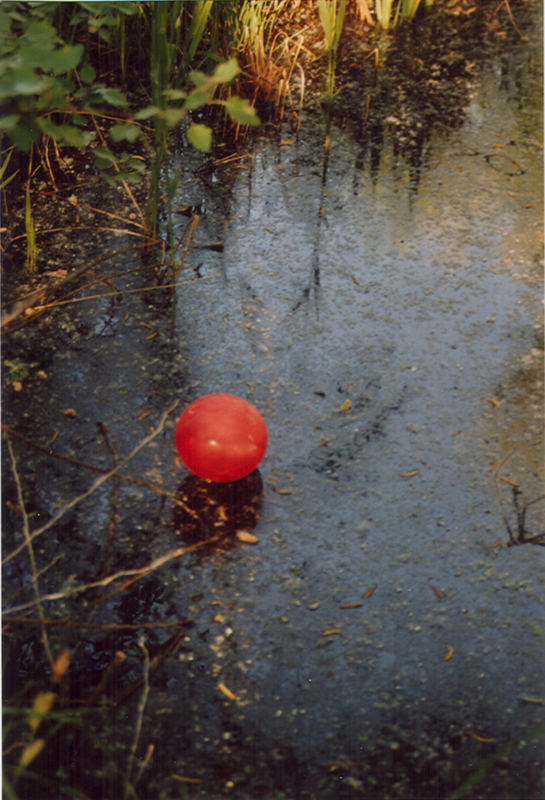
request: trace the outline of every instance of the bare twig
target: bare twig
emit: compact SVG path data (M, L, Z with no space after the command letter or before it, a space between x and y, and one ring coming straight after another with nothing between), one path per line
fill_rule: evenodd
M53 667L53 659L44 622L45 617L40 599L37 567L29 529L28 516L25 508L22 488L17 468L16 461L11 441L8 438L8 447L14 479L16 484L18 504L23 518L23 530L25 541L25 545L28 550L31 569L33 589L35 596L35 602L41 624L42 640L45 652L51 667Z
M115 536L118 518L118 513L117 509L119 485L119 474L112 475L112 494L108 531L104 548L103 562L98 573L99 578L106 576L112 546ZM111 443L108 429L104 423L99 423L99 427L107 447L112 456L113 468L117 467L118 463L117 451L115 439Z
M133 786L136 786L149 762L153 754L155 748L154 744L150 744L147 749L146 754L144 758L141 762L137 773L133 782Z
M40 451L46 453L51 457L57 458L79 467L101 474L106 474L108 470L85 462L68 455L53 450L49 447L38 444L4 423L2 423L1 428L5 433L22 441ZM118 472L116 474L119 479L148 489L158 494L171 500L196 520L200 519L199 514L185 504L177 495L151 482Z
M127 762L126 774L125 799L128 795L129 787L135 757L142 729L144 713L150 687L149 679L150 669L150 661L149 652L146 647L144 638L142 636L138 642L139 646L144 654L143 688L141 697L138 705L134 737L129 754Z
M41 299L47 299L55 296L65 287L76 280L81 276L95 267L103 264L105 259L103 255L101 259L93 262L87 262L82 266L70 272L64 277L58 280L52 281L42 286L16 301L10 311L2 315L1 327L3 328L15 321L18 317L23 315ZM118 257L133 250L134 246L121 248L109 254L108 258Z
M508 546L514 546L518 544L536 544L541 546L545 546L545 533L541 533L536 535L529 535L526 525L526 514L529 507L545 499L545 494L544 494L527 501L517 482L500 475L500 471L504 465L514 454L517 450L512 450L499 462L494 472L494 480L495 488L499 510L509 536ZM511 487L513 500L513 505L516 517L516 536L506 514L503 504L499 487L500 480L506 483Z
M132 577L138 579L147 575L163 566L167 563L181 556L193 551L213 544L221 539L221 535L219 534L184 547L177 548L154 560L147 565L139 569L121 570L100 580L77 586L72 586L64 591L43 595L39 598L41 603L60 600L75 596L91 589L107 586L121 578ZM30 602L4 610L5 622L9 621L5 615L19 613L33 607L36 603Z
M162 431L167 418L173 409L179 404L177 400L170 405L162 415L157 427L147 436L123 459L110 470L96 479L88 489L63 506L47 523L28 534L28 541L24 542L5 557L2 563L5 564L18 555L28 543L33 541L51 528L70 510L93 494L99 487L113 476Z
M186 628L191 627L194 623L190 620L177 620L169 622L125 623L97 623L79 622L68 619L42 619L22 616L24 617L9 617L9 624L22 624L35 625L42 624L51 627L61 627L69 629L77 629L106 631L125 630L130 631L144 629L165 629L181 627Z
M25 312L29 307L36 313L60 306L114 296L148 292L168 289L195 283L220 277L220 273L215 273L201 278L195 278L185 281L177 281L145 287L112 291L87 295L80 297L65 299L48 303L42 303L36 304L39 300L47 297L47 287L43 287L35 292L25 301L24 306L17 303L17 308L2 320L1 327L7 325ZM34 316L25 318L25 323L34 318Z

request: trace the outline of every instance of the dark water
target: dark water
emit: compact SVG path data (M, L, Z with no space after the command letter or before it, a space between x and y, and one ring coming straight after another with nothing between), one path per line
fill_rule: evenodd
M333 116L328 170L323 170L324 121L311 115L297 135L287 129L259 140L234 176L218 167L183 185L179 202L194 204L202 212L194 248L186 259L173 313L151 296L95 310L92 325L80 315L66 324L70 350L51 352L49 410L75 407L79 416L62 424L54 449L111 464L97 421L104 421L121 454L127 453L177 394L184 403L211 391L228 391L249 398L264 413L271 443L258 473L232 487L212 487L190 478L174 461L172 434L175 421L122 471L165 487L191 509L124 482L118 489L118 522L106 573L142 566L170 549L223 532L222 543L176 560L91 611L78 600L77 619L139 623L188 619L192 622L153 678L138 753L154 743L156 752L141 781L142 797L382 798L473 797L543 797L543 548L530 543L509 547L502 511L518 537L512 483L519 485L518 503L537 498L542 490L542 147L539 33L528 45L514 40L453 87L451 124L433 125L426 105L423 133L403 148L417 110L416 100L382 108L380 79L372 96L375 127ZM52 592L75 573L77 582L96 578L112 508L111 489L104 488L44 537L42 556L66 554L47 580ZM135 633L85 635L78 645L82 679L97 682L117 648L129 656L118 690L136 685L143 667ZM42 520L53 513L65 472L55 463L31 460L32 508ZM137 707L128 704L109 715L129 742ZM529 506L523 532L529 537L543 531L543 502ZM151 655L167 651L173 632L146 630ZM235 537L240 528L255 533L257 545L244 544ZM37 393L27 407L26 425L43 401ZM92 479L77 474L70 487L84 489ZM147 339L141 323L161 332Z

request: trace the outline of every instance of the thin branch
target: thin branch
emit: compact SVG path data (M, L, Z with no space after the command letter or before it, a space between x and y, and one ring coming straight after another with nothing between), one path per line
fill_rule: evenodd
M165 629L181 627L186 628L193 626L194 624L192 620L177 620L169 622L118 623L92 623L82 622L60 619L42 619L22 616L24 617L11 617L5 622L8 624L24 624L33 625L42 624L51 627L61 627L69 629L95 630L104 631L126 630L130 631L144 629Z
M50 665L53 667L53 659L44 622L45 617L40 599L39 585L38 580L38 572L29 529L28 516L25 508L22 488L17 468L15 456L11 442L8 438L8 449L11 461L12 471L16 486L18 503L23 519L23 530L25 541L25 545L28 550L32 576L32 583L35 596L35 602L40 620L43 646Z
M119 571L100 580L79 586L72 586L64 591L44 595L39 598L41 603L60 600L75 596L91 589L106 586L122 578L133 577L140 578L158 569L167 563L188 553L219 541L223 537L219 534L184 547L177 548L154 560L142 568ZM10 621L6 618L6 614L18 613L33 607L36 603L25 603L13 608L4 610L5 622Z
M145 641L142 636L138 642L139 646L144 654L143 688L141 697L138 705L134 737L127 761L126 776L127 783L126 783L124 796L127 798L129 790L129 786L135 757L138 746L142 728L145 708L149 694L150 686L149 678L150 672L150 661L149 652L145 645Z
M5 433L20 440L51 457L56 458L97 473L106 474L108 470L80 460L66 454L55 451L46 446L40 445L30 439L4 423L2 423L1 428ZM196 520L200 520L199 514L192 509L186 504L175 494L166 490L157 484L122 473L116 473L119 479L151 490L158 494L171 500Z
M214 273L211 275L199 278L195 278L184 281L177 281L149 286L130 289L125 289L87 295L82 297L72 298L46 303L39 304L34 306L34 302L47 294L47 286L35 292L25 305L24 309L19 307L16 313L14 312L6 317L2 322L2 328L14 319L22 314L27 308L32 307L35 313L42 312L48 309L70 304L121 295L140 293L145 293L153 291L168 289L195 283L220 277L220 273ZM94 283L100 282L98 278ZM81 288L74 291L81 291Z
M28 542L23 543L6 556L2 563L5 564L15 557L31 542L54 526L66 513L94 493L99 487L113 476L124 466L142 449L148 444L163 430L167 417L178 404L177 400L170 405L162 415L157 427L147 436L123 459L114 467L106 473L97 478L87 490L63 506L56 515L51 518L48 522L39 528L28 534Z
M103 562L98 573L98 577L103 577L107 574L112 545L114 540L117 527L118 515L118 510L117 512L119 487L120 480L118 473L112 477L112 493L110 513L108 525L108 530L104 550ZM109 431L104 423L99 423L100 430L107 447L111 454L113 467L117 467L118 463L116 441L110 442Z

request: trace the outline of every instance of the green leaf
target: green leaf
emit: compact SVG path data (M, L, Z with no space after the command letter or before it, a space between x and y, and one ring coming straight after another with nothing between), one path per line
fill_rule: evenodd
M17 124L20 118L20 114L11 114L0 118L0 130L8 131L14 128Z
M132 169L137 172L143 172L147 169L147 165L144 159L131 156L128 162L128 166Z
M48 41L44 43L36 43L24 45L20 45L14 58L13 63L16 69L34 68L39 67L43 72L48 71L51 67L51 59L54 49Z
M209 76L204 73L200 71L192 70L189 74L189 78L191 82L195 84L196 87L200 87L206 85L210 80Z
M142 180L142 176L138 174L134 173L128 173L123 175L124 180L131 184L139 184Z
M171 101L181 100L187 98L187 92L183 90L177 89L167 89L162 92L165 98Z
M56 76L67 72L77 67L81 60L83 53L83 45L66 45L54 51L51 56L51 69Z
M171 108L166 110L163 114L163 118L166 123L168 128L171 128L178 124L182 120L186 114L185 109Z
M38 75L32 70L27 68L23 68L13 72L5 78L0 85L0 98L13 97L28 96L46 91L52 85L52 79Z
M240 70L236 59L232 57L229 61L219 64L214 71L213 76L215 81L225 83L229 82L238 74Z
M84 64L79 72L79 75L82 82L87 84L91 83L95 80L96 72L94 68L88 63Z
M117 107L123 107L127 105L127 100L124 93L117 89L102 85L98 87L97 92L107 104Z
M145 120L157 115L161 110L156 106L147 106L135 113L133 117L136 120Z
M212 132L210 128L200 124L194 123L190 125L187 131L187 140L196 148L204 152L209 152L212 144Z
M30 23L21 37L26 42L40 44L48 43L55 44L58 40L58 39L55 29L48 23L44 21L34 21Z
M72 125L58 125L44 116L38 120L40 127L45 134L53 139L57 142L63 142L67 145L82 149L88 144L93 135L80 130L76 127Z
M117 124L110 129L109 133L113 141L118 142L124 140L131 142L134 142L140 135L141 129L138 125L124 124Z
M229 98L224 104L229 115L234 121L244 125L256 126L260 124L260 121L254 108L248 100L235 95Z
M93 136L87 132L81 131L78 128L71 125L62 125L61 128L61 136L63 140L67 145L75 147L79 149L84 149L91 140Z
M94 152L96 162L98 169L104 169L116 163L116 158L110 151L106 149L101 147L97 147Z
M210 99L210 92L206 92L200 89L194 89L189 95L185 103L185 110L194 110L201 107L207 103Z
M24 152L28 152L35 141L39 138L40 132L39 128L31 122L26 123L28 124L18 125L9 130L7 133L10 139L18 148Z

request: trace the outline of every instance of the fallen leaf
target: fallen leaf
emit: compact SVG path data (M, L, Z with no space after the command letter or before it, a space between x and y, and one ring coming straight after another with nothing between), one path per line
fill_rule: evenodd
M36 730L42 720L43 716L49 712L56 698L56 694L53 692L39 692L34 699L32 709L29 716L28 721L29 726L33 732Z
M504 476L499 476L499 480L500 480L515 488L516 488L520 487L518 483Z
M67 408L62 412L64 416L71 418L73 418L77 417L77 412L75 409L71 408Z
M343 413L344 414L349 412L352 407L352 402L350 398L346 398L343 403L339 409L339 413Z
M218 690L226 697L230 700L237 700L236 696L224 683L220 682L217 686Z
M171 777L174 779L184 783L196 784L201 783L201 779L182 776L176 774L172 774Z
M470 734L472 738L480 742L487 742L491 743L497 741L497 739L492 737L484 737L477 734L473 732L470 733Z
M442 600L443 596L440 590L435 586L430 584L430 587L434 593L438 600Z
M485 398L496 408L500 408L501 404L496 398L494 398L488 397L490 398Z
M413 471L403 472L405 473L400 473L400 477L405 478L410 478L415 476L419 474L419 470L411 470Z
M257 544L259 540L257 536L247 531L243 530L236 530L236 537L241 541L250 544Z
M37 739L33 741L33 742L26 746L21 755L19 763L20 767L24 767L28 766L41 751L45 744L45 739Z
M342 633L342 629L328 629L320 634L323 637L338 635Z
M447 652L443 659L443 661L448 662L452 658L454 653L454 649L451 645L447 644L446 646L447 648Z
M519 699L524 702L541 705L545 705L545 699L541 698L542 697L527 696L523 696Z
M65 674L68 668L70 660L70 652L67 648L58 655L53 665L53 675L52 677L53 683L59 683L62 678Z

